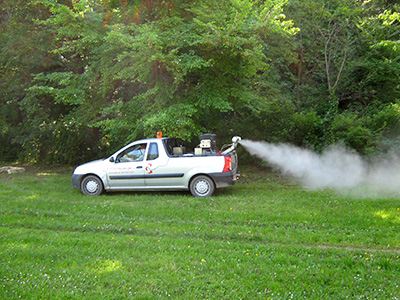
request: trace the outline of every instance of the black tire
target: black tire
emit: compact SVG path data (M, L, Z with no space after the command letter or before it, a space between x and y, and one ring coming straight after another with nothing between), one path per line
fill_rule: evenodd
M200 175L198 176L197 176L191 181L190 186L190 191L194 197L205 197L210 196L214 193L215 189L215 185L212 179L206 176Z
M81 189L82 193L88 196L95 196L100 195L103 191L104 190L102 181L96 176L90 175L84 178L81 183Z

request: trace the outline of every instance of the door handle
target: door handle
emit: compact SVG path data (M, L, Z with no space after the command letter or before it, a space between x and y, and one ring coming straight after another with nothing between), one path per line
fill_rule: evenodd
M139 169L143 168L143 166L138 166L135 168Z

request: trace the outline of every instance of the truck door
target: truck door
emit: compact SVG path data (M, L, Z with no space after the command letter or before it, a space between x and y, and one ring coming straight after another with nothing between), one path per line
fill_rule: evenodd
M170 168L169 165L170 160L163 148L159 153L158 144L156 143L151 143L148 151L146 164L145 171L145 183L147 187L166 188L180 188L184 187L183 182L182 184L184 173L178 168Z
M108 168L107 172L107 176L109 184L111 189L124 189L144 187L145 185L144 174L145 176L145 162L147 143L140 143L132 146L126 149L117 155L116 159L114 164Z

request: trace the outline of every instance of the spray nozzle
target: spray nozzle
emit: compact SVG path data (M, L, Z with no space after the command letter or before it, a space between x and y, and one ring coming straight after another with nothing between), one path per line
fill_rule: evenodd
M238 136L234 136L232 139L232 143L236 145L238 144L238 143L241 139L242 138Z
M222 147L221 152L223 155L229 153L229 152L234 150L237 146L238 143L241 139L242 138L238 136L234 136L232 139L232 144L225 145ZM222 152L222 149L223 149L228 146L229 146L229 148Z

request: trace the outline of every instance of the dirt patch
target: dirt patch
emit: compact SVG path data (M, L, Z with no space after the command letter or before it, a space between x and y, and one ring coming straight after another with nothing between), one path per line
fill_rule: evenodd
M12 174L25 172L25 168L21 167L5 166L4 167L0 167L0 174L4 173L5 174Z
M19 173L19 172L14 172L18 169L22 169L19 171L30 174L46 173L63 174L70 174L74 171L72 170L75 168L67 165L48 165L42 164L44 165L36 164L15 164L17 165L1 166L0 167L0 174L12 174ZM13 171L8 171L8 170L12 170ZM23 168L24 170L23 172L22 170Z

